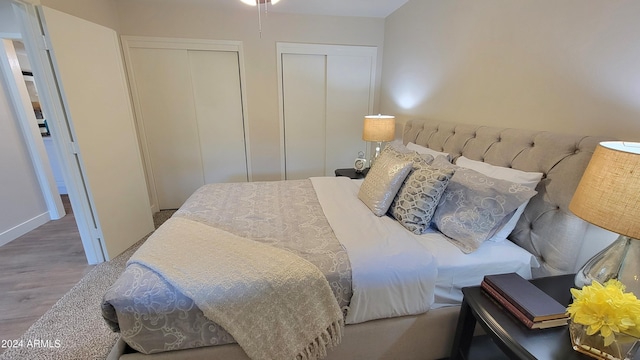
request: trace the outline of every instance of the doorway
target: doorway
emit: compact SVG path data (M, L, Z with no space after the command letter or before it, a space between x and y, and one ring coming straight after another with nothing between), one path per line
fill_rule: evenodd
M48 161L59 196L62 196L63 207L70 206L68 199L68 193L60 165L60 161L54 147L50 129L47 122L47 117L41 106L38 91L29 59L24 44L19 40L12 40L13 46L15 53L15 57L19 64L20 68L29 97L31 108L24 109L27 111L32 111L36 119L37 127L43 142ZM62 215L69 211L65 210ZM13 59L13 54L9 56Z
M0 233L0 280L2 284L0 306L3 310L0 321L0 339L16 339L21 335L92 268L88 263L75 219L69 202L61 198L60 192L66 192L63 180L59 192L54 176L49 179L44 168L50 168L49 160L52 155L46 148L45 140L52 141L44 121L47 116L41 116L37 88L22 45L20 33L0 33L0 120L3 128L0 141L3 156L0 160L3 169L0 194L2 214ZM12 10L0 6L4 21ZM37 169L36 161L45 165ZM13 66L8 66L10 56ZM60 209L56 208L55 203L60 203ZM58 201L44 201L48 198ZM49 212L50 203L54 205Z
M39 181L43 197L47 203L47 208L50 220L62 219L66 213L64 201L60 196L68 194L62 172L58 155L54 147L51 131L47 124L47 117L41 106L36 84L29 59L22 41L17 39L11 39L4 37L1 49L4 62L3 69L7 90L12 92L11 96L6 96L13 98L13 108L22 129L24 140L28 145L31 141L29 150L32 163ZM12 65L6 67L6 60Z
M118 38L115 30L46 7L15 0L10 3L9 10L20 25L18 30L31 60L44 112L51 120L49 127L52 131L56 153L60 156L62 171L88 262L94 264L111 259L121 253L153 230L153 221L144 176L131 105ZM18 121L36 130L27 134L27 148L34 161L36 172L50 168L45 165L46 153L41 141L34 140L41 136L34 121ZM54 175L39 177L41 184L55 187ZM10 92L15 101L21 102L29 96L17 97L13 88ZM58 194L57 188L42 194ZM15 108L24 111L30 104ZM36 119L32 112L24 117ZM9 68L10 64L7 60L2 68ZM24 80L20 78L14 78L15 84Z
M3 125L7 133L3 134L3 146L4 170L2 195L3 203L4 219L0 229L0 244L6 243L48 221L62 218L65 213L49 162L43 137L49 135L44 118L38 119L42 113L29 63L18 35L10 34L0 34L0 67L2 79L2 89L4 114ZM38 122L43 124L41 131ZM7 174L12 171L20 174Z

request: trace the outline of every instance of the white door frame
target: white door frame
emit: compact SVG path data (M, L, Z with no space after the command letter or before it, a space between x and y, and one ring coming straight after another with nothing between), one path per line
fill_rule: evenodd
M12 34L0 33L0 70L4 75L6 81L7 89L33 165L38 182L46 204L50 220L56 220L61 218L66 214L56 184L42 137L38 128L28 93L22 77L22 73L12 41L16 40L23 41L19 34Z
M249 130L249 115L247 101L243 46L242 41L217 40L191 39L137 36L121 36L122 45L127 73L129 79L136 79L131 59L131 48L146 48L192 50L229 51L238 53L240 85L242 101L242 107L246 164L248 181L252 182L252 173ZM142 151L145 173L150 194L151 207L153 212L159 211L159 206L154 178L144 126L142 110L135 81L131 81L131 90L137 130Z
M48 117L48 126L50 127L55 151L59 157L61 170L66 186L87 259L89 264L94 264L105 261L106 257L102 247L96 219L85 184L84 177L77 158L78 152L74 137L67 123L61 96L53 70L48 46L45 42L40 26L39 15L36 8L33 4L19 0L12 0L14 12L22 30L22 39L30 61L41 103Z
M371 90L369 94L369 114L373 114L373 107L375 95L375 81L377 66L377 47L373 46L343 45L312 44L300 43L277 42L277 67L278 89L279 120L280 130L280 143L281 177L282 181L286 179L286 160L285 137L284 102L282 63L283 54L319 55L332 56L369 56L371 59L371 69L370 78Z

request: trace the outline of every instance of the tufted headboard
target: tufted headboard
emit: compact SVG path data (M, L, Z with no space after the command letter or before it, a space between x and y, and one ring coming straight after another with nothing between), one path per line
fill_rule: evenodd
M542 172L544 176L537 188L538 193L531 199L517 225L509 237L510 240L537 256L542 267L532 269L533 276L537 277L561 274L574 272L588 224L571 213L568 207L574 192L597 144L610 138L587 136L569 135L549 132L493 127L426 120L411 120L406 123L403 133L403 144L411 142L439 151L450 153L454 160L462 155L470 159L486 162L498 166L509 167L523 171Z

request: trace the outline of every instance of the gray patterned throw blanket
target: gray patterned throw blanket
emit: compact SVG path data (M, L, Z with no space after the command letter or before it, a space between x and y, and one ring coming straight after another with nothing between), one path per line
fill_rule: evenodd
M345 250L337 239L324 214L310 180L215 184L207 185L197 190L173 216L194 220L248 239L258 241L300 256L316 266L324 274L342 311L346 315L352 294L351 264ZM206 346L221 345L235 342L234 338L217 323L207 318L194 302L156 273L139 264L130 264L103 297L102 316L114 330L120 332L123 340L135 350L147 354Z
M196 303L206 317L216 322L229 332L248 355L255 360L280 359L316 359L326 356L326 347L337 345L340 341L344 323L342 313L326 279L317 267L302 258L287 251L237 236L226 231L184 218L176 217L170 219L149 238L131 258L127 264L140 264L153 270Z

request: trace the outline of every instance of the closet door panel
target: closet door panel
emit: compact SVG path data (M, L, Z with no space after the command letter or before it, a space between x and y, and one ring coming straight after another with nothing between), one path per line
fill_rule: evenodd
M327 59L327 94L326 117L326 166L325 175L334 176L334 170L338 168L348 168L353 166L353 162L359 151L365 151L366 145L362 138L363 117L369 113L370 92L373 87L371 83L371 73L372 65L370 57L360 56L353 56L329 55Z
M243 182L248 180L248 173L244 138L243 115L238 52L188 50L190 74L192 81L198 132L204 178L204 183L235 182Z
M375 87L375 75L377 50L376 47L315 44L277 43L280 94L279 99L282 103L281 132L284 157L282 167L284 178L289 179L306 178L312 176L334 176L335 169L353 166L353 161L361 150L366 153L366 142L361 140L363 120L364 116L372 113Z
M326 146L325 142L326 68L326 57L322 55L290 54L282 54L282 79L284 98L284 123L286 179L303 179L313 176L321 176L325 174L325 162Z
M184 50L166 49L132 48L130 56L134 72L146 142L159 208L164 209L178 208L196 189L204 184L204 177L200 152L198 131L189 64L188 52Z

